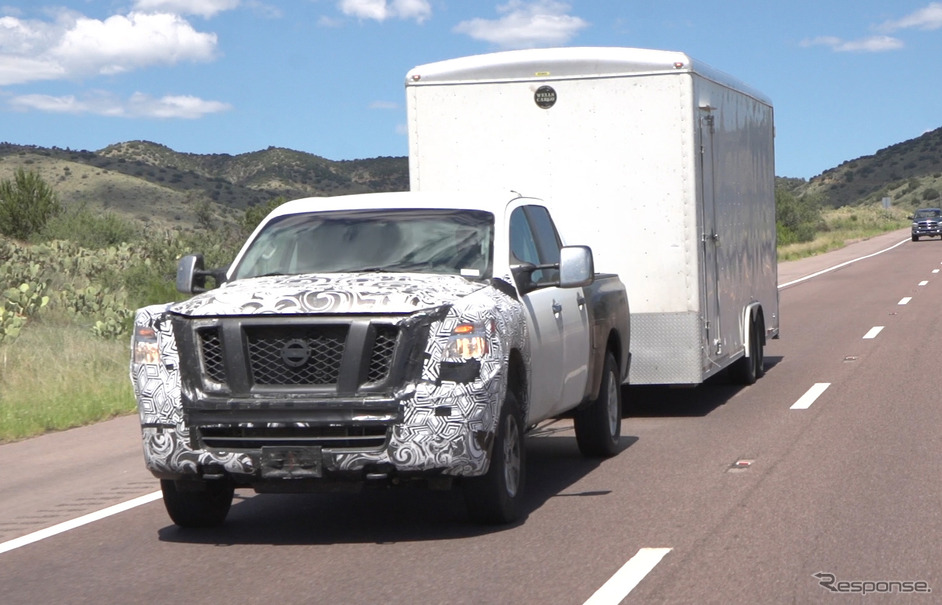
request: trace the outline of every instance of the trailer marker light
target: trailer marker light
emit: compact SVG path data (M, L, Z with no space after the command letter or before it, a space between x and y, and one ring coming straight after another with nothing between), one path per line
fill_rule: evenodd
M675 62L672 66L676 69L681 69L686 65L682 62Z

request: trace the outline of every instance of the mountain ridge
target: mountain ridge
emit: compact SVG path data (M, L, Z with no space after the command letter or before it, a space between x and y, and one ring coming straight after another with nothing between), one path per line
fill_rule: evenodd
M409 188L408 159L403 156L334 161L310 153L276 147L239 154L195 154L176 151L165 145L148 141L126 141L91 151L0 143L0 179L10 178L18 168L37 171L56 191L67 208L83 206L169 227L193 225L198 207L211 203L217 217L232 221L247 208L281 197L288 199L383 191L401 191ZM942 204L942 127L879 150L872 154L849 160L810 179L776 177L776 184L800 196L813 195L822 206L838 207L861 204L876 204L888 196L896 206L913 207Z

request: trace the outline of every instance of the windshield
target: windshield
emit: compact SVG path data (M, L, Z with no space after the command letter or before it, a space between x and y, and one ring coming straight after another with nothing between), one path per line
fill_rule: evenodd
M494 223L493 215L487 212L470 210L384 210L348 210L287 215L270 221L251 243L233 274L232 279L242 279L267 275L286 275L312 273L366 272L409 272L459 275L472 279L490 278Z
M920 209L915 212L914 218L916 219L939 218L942 214L942 210L938 209Z

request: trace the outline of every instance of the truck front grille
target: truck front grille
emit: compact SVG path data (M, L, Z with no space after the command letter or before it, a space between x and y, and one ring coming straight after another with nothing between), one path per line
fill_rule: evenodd
M388 376L393 355L395 350L398 333L398 329L393 326L377 326L368 372L367 381L372 383L384 381Z
M219 450L256 449L266 446L293 446L297 447L320 446L326 449L354 449L358 451L380 450L386 443L388 430L387 426L297 426L264 427L229 426L199 427L202 444L206 447Z
M332 385L338 382L347 333L344 326L325 326L298 328L246 328L245 333L252 379L256 385Z
M203 358L204 369L208 377L215 382L220 383L225 383L225 369L220 338L218 329L214 328L200 331L199 335Z
M198 350L199 373L213 388L247 392L256 386L267 389L313 388L318 389L333 389L350 394L364 386L375 389L389 380L393 362L400 339L400 328L395 322L365 320L349 323L302 321L247 320L243 318L232 318L195 326L195 343Z

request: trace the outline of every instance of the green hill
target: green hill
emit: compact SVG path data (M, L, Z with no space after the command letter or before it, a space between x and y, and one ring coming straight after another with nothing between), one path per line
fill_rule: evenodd
M195 207L209 201L222 218L236 216L249 207L266 203L276 197L294 198L380 191L404 190L408 188L408 165L406 157L385 157L346 161L333 161L311 154L275 147L239 155L218 154L204 155L179 153L165 146L145 141L135 141L112 145L98 151L80 151L0 143L0 179L10 179L17 168L35 171L54 188L66 207L85 206L91 209L110 211L126 217L168 226L193 224Z
M942 188L942 127L916 138L881 149L874 154L847 161L836 167L825 171L807 182L791 179L779 181L800 195L805 193L818 194L826 205L837 207L880 202L883 197L890 197L894 206L909 208L939 205Z

